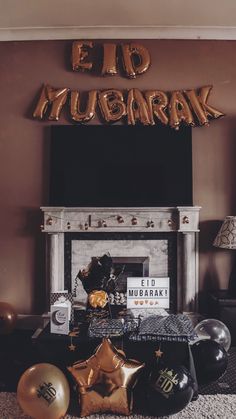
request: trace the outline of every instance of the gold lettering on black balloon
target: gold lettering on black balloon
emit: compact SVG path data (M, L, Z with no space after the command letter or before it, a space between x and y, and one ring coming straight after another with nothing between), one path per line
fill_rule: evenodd
M41 384L37 390L37 392L38 398L42 398L41 397L47 402L48 406L52 404L56 398L56 390L53 386L52 383L45 383Z
M157 379L156 383L156 387L158 387L161 391L162 394L167 398L171 397L170 396L173 392L173 387L177 385L179 381L178 378L178 374L174 374L174 371L170 369L169 371L168 368L163 369L165 370L160 370L158 379Z

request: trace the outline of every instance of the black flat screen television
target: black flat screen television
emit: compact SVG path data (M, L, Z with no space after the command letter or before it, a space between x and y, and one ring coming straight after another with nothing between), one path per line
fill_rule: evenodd
M178 130L159 125L151 126L97 125L61 125L51 127L50 162L50 187L49 206L81 207L88 206L98 207L131 206L192 206L192 151L191 128L183 127Z

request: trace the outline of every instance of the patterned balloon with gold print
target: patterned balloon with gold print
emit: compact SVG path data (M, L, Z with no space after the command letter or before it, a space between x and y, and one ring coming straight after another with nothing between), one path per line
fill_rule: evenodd
M24 372L19 381L17 389L17 400L23 411L30 416L37 419L58 419L64 417L68 409L70 398L70 394L69 385L65 376L59 368L51 364L45 363L41 363L32 366Z
M153 416L162 416L171 415L180 411L185 408L192 398L194 393L194 382L192 376L185 366L181 365L169 365L162 362L161 367L158 358L157 363L150 375L147 390L148 408Z

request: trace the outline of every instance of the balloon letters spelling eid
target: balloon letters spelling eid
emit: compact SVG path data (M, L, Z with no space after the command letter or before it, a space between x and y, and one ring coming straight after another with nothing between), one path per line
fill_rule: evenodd
M144 368L144 364L134 360L127 360L124 354L118 351L111 343L109 339L104 339L95 352L89 359L75 363L72 367L67 367L76 382L78 387L80 411L81 416L88 416L96 413L111 412L115 414L130 415L132 410L133 401L132 390L142 369Z
M121 52L124 74L130 78L134 78L138 75L144 74L150 66L150 55L147 49L142 45L135 43L129 44L121 44ZM95 58L93 48L94 50L94 44L90 41L74 41L72 47L72 67L73 71L90 71L94 69L94 64ZM101 74L103 76L113 76L117 74L117 67L118 55L120 50L119 45L112 43L103 43L103 52Z

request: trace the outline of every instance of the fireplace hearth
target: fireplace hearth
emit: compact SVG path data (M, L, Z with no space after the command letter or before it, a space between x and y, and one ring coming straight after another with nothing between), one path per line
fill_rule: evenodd
M198 257L199 207L195 206L174 207L121 207L117 208L99 207L41 207L44 217L42 230L47 236L47 257L49 261L48 286L48 293L66 289L72 291L76 289L75 302L80 303L83 290L75 282L78 270L86 266L93 257L99 257L109 251L114 263L127 265L127 271L129 275L137 276L170 277L170 307L172 312L196 313L198 309Z

